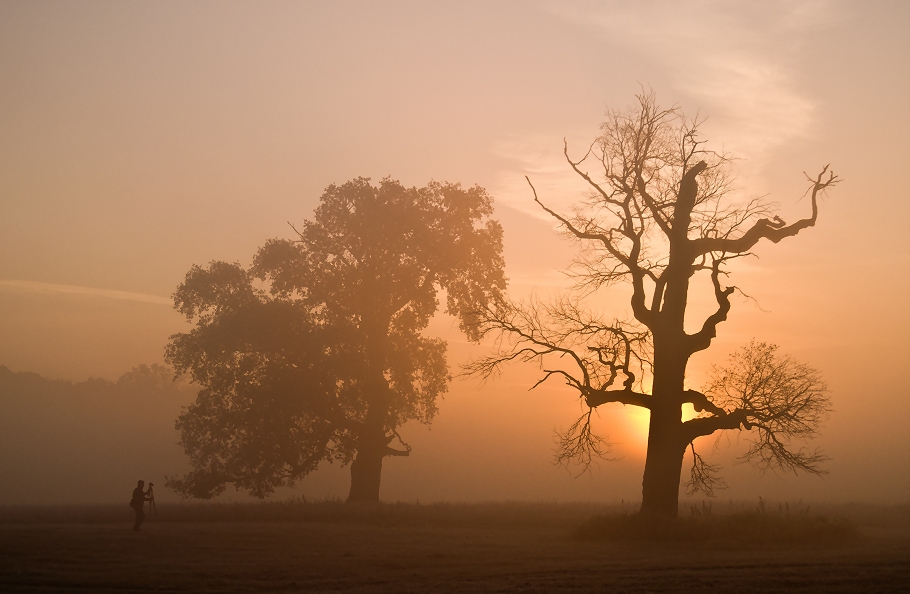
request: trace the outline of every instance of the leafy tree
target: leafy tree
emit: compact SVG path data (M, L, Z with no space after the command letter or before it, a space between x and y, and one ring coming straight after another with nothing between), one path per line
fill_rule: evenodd
M429 424L437 412L436 399L447 390L446 342L421 335L438 307L437 291L445 289L447 312L455 316L470 340L480 339L476 315L505 289L501 226L492 218L492 200L482 188L432 182L424 188L407 188L390 178L373 187L368 179L360 178L326 189L312 221L305 221L296 240L269 240L258 252L249 271L235 263L213 262L206 268L194 266L175 293L175 307L196 325L190 333L173 335L166 358L179 372L188 372L202 388L196 401L176 421L194 470L169 485L188 496L209 497L223 491L227 482L261 497L308 474L324 459L351 463L350 501L378 501L382 463L385 456L407 456L411 449L400 438L398 428L410 418Z
M792 440L812 437L828 408L825 386L815 371L776 354L776 347L755 343L733 358L729 367L719 369L703 392L685 388L686 368L691 355L708 348L731 307L730 297L737 288L721 284L732 261L747 255L762 238L776 243L816 224L818 194L838 182L826 166L816 178L809 178L812 215L788 225L758 198L738 203L732 199L728 157L706 149L698 134L698 121L687 121L677 109L659 109L652 94L641 94L633 111L609 113L600 136L578 162L563 149L569 165L589 186L592 192L569 217L543 205L531 184L535 200L581 248L574 270L575 290L553 301L506 302L486 309L482 330L499 336L499 350L466 366L469 372L488 377L510 360L538 361L545 373L538 383L555 376L565 381L588 407L586 413L559 438L558 460L577 460L586 466L610 450L610 444L591 430L592 410L610 402L649 409L650 425L642 493L642 516L676 517L681 469L686 448L692 447L694 463L688 488L710 492L720 479L694 450L694 439L725 430L744 429L758 436L744 459L766 466L819 473L822 454L794 448ZM620 282L631 283L631 319L605 320L585 306L585 299ZM686 332L690 285L700 278L712 288L717 310ZM683 423L682 405L690 403L700 415Z

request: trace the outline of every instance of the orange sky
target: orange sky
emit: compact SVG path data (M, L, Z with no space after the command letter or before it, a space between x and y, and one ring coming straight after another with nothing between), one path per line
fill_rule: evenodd
M566 282L559 274L573 254L532 201L523 176L530 175L544 201L559 208L573 204L580 187L561 158L563 136L577 152L595 137L606 107L629 106L641 84L654 89L662 103L709 117L703 129L715 148L733 152L741 191L778 201L788 222L808 212L803 171L815 173L827 162L845 180L823 200L818 226L778 245L759 244L756 259L736 265L732 281L760 303L737 302L712 349L692 359L689 383L696 388L707 369L754 336L821 369L831 389L835 411L818 443L834 458L826 479L779 477L725 464L730 497L772 496L843 500L908 501L910 494L910 9L906 2L625 3L595 2L192 2L0 2L0 364L57 378L116 377L138 363L160 362L167 336L186 327L168 298L191 265L217 259L247 263L266 238L290 235L286 222L309 217L324 187L356 176L393 177L415 186L433 179L484 185L494 197L506 234L506 258L513 294L545 293ZM579 409L574 397L556 383L527 393L534 370L517 368L481 387L474 380L455 381L432 430L407 427L415 456L386 462L384 499L627 499L639 496L645 421L624 418L620 407L603 411L602 430L614 437L621 462L603 463L593 476L577 479L550 464L553 429L570 422ZM331 471L305 480L300 491L320 496L345 493L344 479ZM431 330L451 339L451 367L484 349L467 346L442 317Z

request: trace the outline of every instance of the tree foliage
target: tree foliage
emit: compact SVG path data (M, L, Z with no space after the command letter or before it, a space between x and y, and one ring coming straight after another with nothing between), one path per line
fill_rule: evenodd
M190 333L174 335L166 353L169 362L203 387L196 402L178 419L184 446L193 463L193 471L169 485L188 496L211 497L231 483L261 497L308 474L324 459L346 463L369 458L375 479L362 479L371 485L355 497L357 476L352 466L352 498L378 497L379 470L383 456L408 454L410 448L401 440L397 428L410 419L430 424L449 380L444 341L421 335L438 307L437 291L446 289L447 312L455 316L470 339L478 339L475 315L504 290L501 228L492 216L492 200L482 188L432 182L424 188L407 188L388 178L375 187L363 177L327 188L312 220L303 223L294 240L271 239L257 253L250 268L223 262L192 268L174 296L176 308L196 325ZM405 449L389 446L396 438Z

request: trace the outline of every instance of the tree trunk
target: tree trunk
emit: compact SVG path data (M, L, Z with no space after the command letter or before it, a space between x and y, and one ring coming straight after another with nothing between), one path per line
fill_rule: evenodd
M368 447L359 449L354 460L351 465L351 484L347 502L352 503L378 503L381 477L382 464L384 456L384 452L375 448Z
M386 339L390 321L388 316L364 315L363 326L366 337L366 348L369 370L365 392L368 408L363 428L358 438L357 454L351 465L351 484L347 502L378 503L383 459L388 451L388 440L385 436L389 413L389 386L384 374L386 366Z
M686 250L686 233L695 196L693 187L683 187L680 191L673 222L673 234L670 238L670 258L666 271L667 281L657 326L652 329L654 341L653 378L652 394L654 403L651 409L647 454L643 479L641 516L655 519L673 519L677 517L680 477L685 447L680 438L682 430L681 405L684 390L685 374L689 355L686 351L684 323L688 296L689 279L693 271ZM695 175L689 173L691 183Z
M672 519L678 516L678 501L680 477L685 448L680 446L678 436L681 425L680 415L667 411L662 412L652 411L649 433L647 454L642 486L642 502L640 514L649 518Z
M680 403L683 390L687 358L680 350L682 340L666 340L666 334L676 337L683 333L679 331L655 336L655 349L653 395L655 403L651 410L648 440L648 447L643 480L641 515L649 518L672 519L677 517L681 468L685 450L685 443L681 443L682 420Z

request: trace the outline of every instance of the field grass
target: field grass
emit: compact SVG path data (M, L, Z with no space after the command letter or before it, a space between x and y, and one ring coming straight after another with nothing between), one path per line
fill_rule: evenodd
M597 534L580 538L578 534L599 521L612 525L635 522L631 506L542 503L435 504L387 504L355 507L335 501L210 505L161 505L156 520L149 520L138 535L130 530L129 513L118 506L0 507L0 592L261 592L722 592L906 592L910 583L910 526L907 506L788 506L758 506L753 503L701 504L683 509L679 526L714 526L696 539L663 539ZM772 530L797 530L800 538L729 538L724 529L743 527L741 514L747 523L773 522ZM849 527L835 538L805 538L805 521Z
M859 537L859 528L856 521L841 515L833 516L811 513L811 507L800 503L792 506L788 503L769 508L761 498L755 507L729 506L724 512L716 513L712 504L691 505L689 512L672 521L645 520L634 514L603 514L592 517L581 524L575 531L576 537L587 540L692 542L741 543L753 546L845 542ZM890 514L892 521L903 522L910 529L904 508L894 508Z
M283 501L254 503L183 503L158 505L157 514L160 522L321 522L396 525L410 525L539 526L562 526L579 522L595 514L611 512L615 507L583 503L523 502L496 502L475 504L437 503L426 504L392 503L353 505L340 500L328 500L311 502L301 499ZM49 523L78 523L83 524L121 522L132 517L132 509L125 505L22 506L0 506L0 524Z

